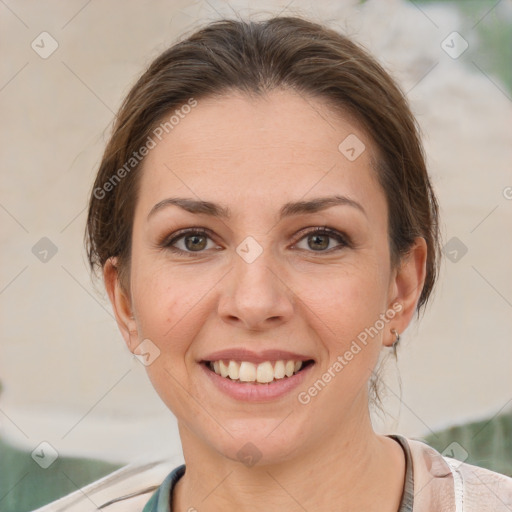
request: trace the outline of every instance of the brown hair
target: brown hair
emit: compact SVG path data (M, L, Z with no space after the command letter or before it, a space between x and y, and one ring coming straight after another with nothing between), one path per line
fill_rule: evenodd
M417 306L418 313L429 298L437 275L439 255L438 205L427 172L417 124L401 91L383 68L364 50L346 37L324 26L300 18L282 16L259 22L222 20L211 23L165 51L155 59L129 92L121 107L114 125L113 133L106 147L91 194L86 231L86 244L91 270L102 268L109 257L117 256L121 282L128 285L133 220L140 166L139 149L145 146L152 132L165 116L192 99L223 94L232 90L261 95L276 88L286 88L325 100L342 111L353 113L375 143L379 156L375 165L379 181L386 195L389 214L389 243L393 265L412 247L415 237L424 237L427 245L426 279Z

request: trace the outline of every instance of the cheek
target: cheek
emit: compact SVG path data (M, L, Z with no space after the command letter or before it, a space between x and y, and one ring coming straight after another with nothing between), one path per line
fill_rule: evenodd
M135 281L133 294L136 312L139 339L149 339L158 347L159 355L145 370L156 392L172 411L178 411L181 417L191 409L190 396L187 392L190 377L191 357L190 348L205 320L207 302L204 297L206 288L197 281L202 279L196 276L196 281L179 270L147 265L147 272L140 272Z
M376 265L365 265L360 268L356 264L349 269L323 276L317 275L315 279L304 277L300 298L306 306L303 310L307 315L309 323L320 337L327 358L322 363L324 372L330 372L336 376L335 383L321 400L329 401L330 392L336 395L336 400L343 404L345 400L350 401L353 394L347 392L348 388L357 393L363 388L377 362L382 346L381 342L383 330L379 319L386 309L387 291L386 272ZM325 374L325 379L331 379L331 375Z
M375 322L386 306L387 294L387 283L385 273L376 266L366 266L359 268L355 266L338 271L320 272L315 275L305 275L301 280L298 296L307 306L312 311L317 314L318 318L324 321L325 326L338 341L346 340Z
M139 272L133 276L133 298L139 333L139 338L149 338L157 344L162 352L177 354L185 352L199 325L198 318L204 312L202 300L208 288L204 277L195 272L194 276L178 268L168 269L164 265L154 264L139 266Z

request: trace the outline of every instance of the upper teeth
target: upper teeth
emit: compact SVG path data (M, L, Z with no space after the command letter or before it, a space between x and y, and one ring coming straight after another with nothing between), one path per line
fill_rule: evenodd
M252 382L267 383L271 382L275 379L283 379L285 376L290 377L301 369L303 362L291 360L279 360L274 363L274 367L270 361L263 362L257 365L246 361L238 362L233 360L225 361L220 360L218 361L210 362L210 368L214 370L216 374L235 380L239 380L243 382Z

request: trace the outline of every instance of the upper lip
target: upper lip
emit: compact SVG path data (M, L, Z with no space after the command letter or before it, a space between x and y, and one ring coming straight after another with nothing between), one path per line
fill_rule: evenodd
M285 360L303 361L312 360L312 357L305 355L282 350L266 350L258 352L254 352L243 348L234 348L232 349L226 349L214 352L201 359L202 362L207 361L230 360L234 360L251 362L257 364L269 361Z

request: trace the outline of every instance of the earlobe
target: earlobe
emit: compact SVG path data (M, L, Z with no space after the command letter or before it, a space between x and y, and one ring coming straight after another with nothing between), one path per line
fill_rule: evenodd
M397 340L397 334L400 335L408 326L413 316L424 285L426 274L426 268L427 246L424 237L417 237L409 252L403 257L397 269L392 284L390 297L391 297L390 307L397 303L401 305L399 313L395 316L390 329L383 341L385 345L392 346Z
M136 322L133 313L132 308L131 299L121 285L117 263L117 258L113 257L108 259L103 268L103 276L106 290L109 297L118 327L130 351L132 351L137 346L138 334Z

